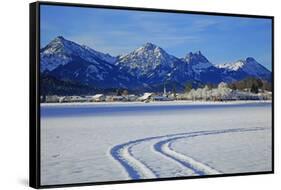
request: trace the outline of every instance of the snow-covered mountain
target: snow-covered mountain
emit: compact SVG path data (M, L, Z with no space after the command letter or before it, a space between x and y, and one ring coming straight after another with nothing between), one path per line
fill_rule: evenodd
M167 53L167 52L160 47L151 43L147 43L128 54L120 57L116 63L116 64L122 72L127 72L134 76L143 83L148 85L153 89L163 89L163 84L171 88L183 89L186 82L188 81L192 81L194 73L192 69L192 64L185 63L185 61Z
M41 66L40 70L46 77L50 76L62 81L72 81L76 84L87 85L96 88L119 88L143 91L158 91L163 88L164 82L168 88L183 90L186 83L192 83L195 85L202 85L210 83L217 84L221 82L232 82L249 77L254 77L266 80L271 81L271 72L261 65L253 58L249 58L229 64L214 65L203 55L201 51L188 53L184 58L178 58L168 53L160 47L151 43L147 43L129 53L129 54L115 57L95 50L84 45L80 45L74 42L68 40L60 36L58 36L47 45L40 50Z
M203 71L204 71L209 68L213 66L209 61L201 52L202 51L199 51L194 53L192 52L188 53L183 60L187 63L190 64L193 71L198 74Z
M216 66L217 68L224 69L224 72L229 74L230 75L239 75L243 77L244 76L249 76L271 81L271 72L253 58L251 57L249 57L244 60L239 60L233 63L228 63L217 65ZM234 79L238 79L237 77Z
M155 74L165 77L172 68L173 68L176 63L180 61L179 59L167 53L161 48L151 43L147 43L145 44L139 48L128 54L123 56L120 56L116 64L122 71L126 71L130 73L138 78L145 78L150 77ZM160 73L155 73L155 70L160 70Z
M126 73L120 73L118 68L112 63L117 59L107 54L101 53L90 48L65 39L61 35L50 42L47 46L42 49L40 54L41 62L41 72L47 74L60 80L67 81L73 81L78 82L82 84L96 87L101 88L128 88L133 86L135 81L133 77Z
M223 74L221 70L216 67L203 55L201 51L196 51L198 52L190 52L183 58L182 59L185 63L189 65L189 69L192 74L192 76L191 80L196 80L201 82L201 84L205 84L210 83L216 84L220 82L225 81L223 77Z
M111 54L105 53L107 54L102 53L90 48L91 47L85 46L87 45L82 45L83 49L84 48L100 59L109 63L114 64L116 62L117 58L113 56L109 55Z
M105 54L94 50L86 46L82 45L82 46L74 42L67 40L61 36L58 36L49 43L48 45L41 49L40 53L41 65L41 71L47 71L45 70L51 71L58 67L58 66L67 64L68 63L73 60L73 57L79 57L89 62L99 64L100 60L110 63L114 63L116 59L116 58L108 54Z

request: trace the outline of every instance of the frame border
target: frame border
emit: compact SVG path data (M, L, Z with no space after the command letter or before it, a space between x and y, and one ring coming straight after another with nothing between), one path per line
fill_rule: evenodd
M154 182L172 180L197 179L207 178L222 177L247 176L250 175L274 174L274 148L274 93L274 16L227 13L209 12L199 11L177 10L151 8L133 7L119 6L86 4L74 3L58 2L38 1L29 4L29 35L30 51L29 55L30 63L29 94L30 92L29 101L29 174L29 186L37 189L45 188L68 187L86 186L95 185L104 185L130 183L149 182ZM271 39L272 61L272 128L272 155L271 171L246 172L240 173L218 174L214 175L196 176L169 177L167 178L143 179L135 180L123 180L113 181L95 182L77 183L65 184L41 185L41 154L40 141L41 137L40 130L40 5L61 6L87 8L96 8L139 11L152 12L177 13L186 14L222 16L253 18L270 19L272 27Z
M40 19L38 15L40 15L39 10L39 2L29 3L29 51L29 55L30 63L29 70L30 74L29 79L29 135L29 186L35 188L40 188L40 156L40 114L38 108L40 108L39 84L40 78L39 74L40 74L39 66L40 64L39 47L40 40L39 39L39 21Z

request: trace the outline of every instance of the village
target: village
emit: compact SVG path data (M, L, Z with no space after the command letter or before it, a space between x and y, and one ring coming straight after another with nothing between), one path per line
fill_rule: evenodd
M129 94L127 93L119 95L115 94L113 95L99 94L80 96L68 96L48 95L39 97L42 103L58 103L89 102L144 102L146 103L158 101L177 101L181 100L198 101L226 101L249 100L272 100L272 92L264 90L258 89L258 93L251 92L251 89L238 90L234 90L228 87L226 83L222 82L215 88L210 89L207 85L203 88L191 89L187 92L180 93L172 92L166 92L165 85L162 93L146 92L142 94Z

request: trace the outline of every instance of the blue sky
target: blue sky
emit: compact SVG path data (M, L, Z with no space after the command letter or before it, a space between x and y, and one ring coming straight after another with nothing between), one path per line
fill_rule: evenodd
M200 50L213 64L218 64L227 62L231 62L248 57L253 57L271 71L271 19L250 18L183 14L135 11L69 7L59 6L41 5L41 18L40 22L41 26L41 48L57 36L63 36L67 39L86 45L96 50L115 55L125 54L130 52L147 42L153 43L161 47L169 53L178 57L184 57L188 52Z

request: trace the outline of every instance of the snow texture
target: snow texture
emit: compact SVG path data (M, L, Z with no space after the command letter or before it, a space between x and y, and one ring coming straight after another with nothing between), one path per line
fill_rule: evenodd
M167 177L190 176L209 175L264 171L271 171L271 106L271 102L235 103L183 103L164 102L146 104L142 103L86 104L77 104L61 105L55 104L49 105L41 104L41 181L43 185L77 183L139 179L163 178Z

